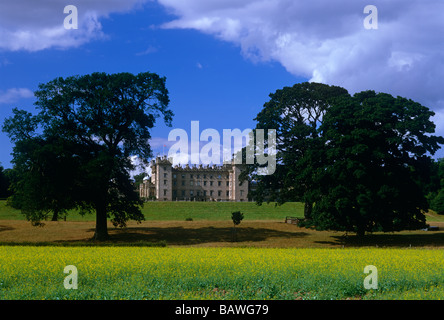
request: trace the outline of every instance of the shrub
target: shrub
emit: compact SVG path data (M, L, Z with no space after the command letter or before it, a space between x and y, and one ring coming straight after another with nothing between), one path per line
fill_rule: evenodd
M234 212L232 212L232 216L231 217L235 226L241 224L239 223L243 220L244 216L242 212L238 211Z

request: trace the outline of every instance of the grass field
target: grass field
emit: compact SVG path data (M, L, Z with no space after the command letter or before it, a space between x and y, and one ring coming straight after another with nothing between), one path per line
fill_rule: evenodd
M145 205L143 210L146 220L139 224L130 220L126 228L114 228L109 222L109 232L112 238L108 245L128 245L136 243L150 245L166 244L172 246L239 247L295 247L299 248L316 247L338 248L355 246L406 247L444 247L444 226L443 217L430 213L427 217L431 224L441 228L437 233L418 230L393 233L377 233L366 236L364 240L358 239L352 235L346 236L343 232L325 231L318 231L307 229L284 223L286 216L302 217L302 203L288 203L282 206L271 204L257 205L253 203L177 202L150 202ZM95 226L94 215L81 216L75 212L70 213L66 221L44 221L45 227L32 227L19 211L6 206L4 202L0 202L0 243L7 244L18 243L80 245L89 242L93 235ZM237 210L244 212L245 218L237 228L237 242L232 242L232 229L231 212ZM193 221L186 221L189 217Z
M444 299L444 252L440 250L390 249L276 249L241 248L177 248L103 247L0 247L0 298L5 299L132 299L230 299L234 300L275 299ZM73 265L78 269L77 290L66 289L64 285L64 267ZM377 268L377 289L365 289L364 284L364 267L371 264Z
M244 220L277 220L282 221L288 216L303 218L303 203L293 202L277 205L274 203L265 203L260 206L253 202L145 202L142 212L147 221L182 221L188 218L195 220L209 220L218 221L231 219L231 213L235 211L240 211L244 213ZM0 220L25 220L24 215L20 211L8 206L5 200L0 200ZM80 215L75 209L67 213L66 221L95 221L95 216L92 214ZM444 222L444 217L431 212L426 214L428 222Z
M322 231L301 228L283 222L286 216L303 217L302 204L291 203L276 207L272 204L259 207L251 203L150 202L142 209L147 220L140 224L129 222L127 228L115 228L109 225L109 231L112 240L99 245L91 241L95 224L93 215L82 217L75 212L69 213L67 221L45 221L45 227L33 227L18 211L5 206L5 201L0 201L0 299L231 299L235 300L268 299L444 299L444 218L431 212L426 215L430 225L439 226L440 231L432 232L420 230L367 235L364 240L340 232ZM75 265L79 271L78 290L66 290L62 282L67 275L62 272L66 265ZM378 271L378 290L364 289L363 282L366 275L363 271L366 265L374 265ZM232 232L231 211L245 212L245 219L237 228L237 241L233 241Z
M303 217L303 205L300 203L287 203L277 207L274 203L266 204L259 206L252 202L146 202L142 210L146 220L160 220L164 221L177 220L184 220L188 218L195 220L230 220L232 211L243 211L245 220L283 220L287 216ZM0 200L0 220L25 220L25 217L17 210L6 205L6 201ZM68 212L67 221L95 221L95 216L91 214L87 214L82 217L76 210Z

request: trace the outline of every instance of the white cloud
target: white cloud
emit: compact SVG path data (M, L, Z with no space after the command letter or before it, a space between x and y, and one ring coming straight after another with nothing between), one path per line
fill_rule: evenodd
M378 30L365 30L363 23L366 16L363 11L369 1L355 0L340 0L336 1L320 0L303 1L287 0L217 0L213 1L203 0L157 0L178 17L165 24L163 28L179 28L194 29L238 45L243 55L254 61L278 61L292 74L313 81L342 86L352 93L368 89L408 97L436 110L440 108L439 100L444 100L444 90L442 90L442 77L444 73L444 42L442 42L444 2L440 0L421 1L417 0L395 0L387 1L377 0L372 2L378 9Z
M15 0L13 1L4 1L0 2L0 49L10 51L26 50L27 51L37 51L52 48L65 48L76 47L92 40L106 37L102 30L100 18L108 17L110 13L117 12L125 12L137 7L148 0L112 0L108 1L94 0L73 0L68 3L62 3L57 0L41 0L37 1L29 0ZM64 20L69 15L64 13L64 7L69 4L76 6L78 13L78 29L65 29L64 24Z
M30 98L34 96L33 92L30 90L26 88L11 88L5 91L0 91L0 104L13 103L23 98Z
M3 67L11 64L11 62L6 58L0 58L0 67Z
M148 48L141 52L136 53L136 56L140 56L147 55L157 52L159 50L155 47L153 46L148 46Z

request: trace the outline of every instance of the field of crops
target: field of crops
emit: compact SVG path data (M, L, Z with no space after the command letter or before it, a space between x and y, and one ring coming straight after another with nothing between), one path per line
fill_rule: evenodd
M381 248L327 249L203 248L180 247L172 248L124 247L66 247L0 246L0 299L236 299L345 299L349 298L370 299L444 299L444 251L429 249L385 249ZM363 282L370 274L363 273L367 264L377 267L377 289L366 289ZM65 266L75 266L77 273L77 289L67 289L65 284L72 285L76 282L72 271L64 273Z

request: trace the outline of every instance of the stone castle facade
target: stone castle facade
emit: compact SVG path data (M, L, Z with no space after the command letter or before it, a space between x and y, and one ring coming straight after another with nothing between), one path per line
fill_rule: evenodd
M242 165L238 165L233 162L229 163L225 163L221 166L205 166L201 165L189 167L188 163L185 167L177 166L173 166L171 161L164 156L152 160L150 164L151 170L151 176L149 180L145 180L139 187L140 196L142 199L164 201L248 201L248 192L249 184L247 180L240 184L239 176L242 170Z

